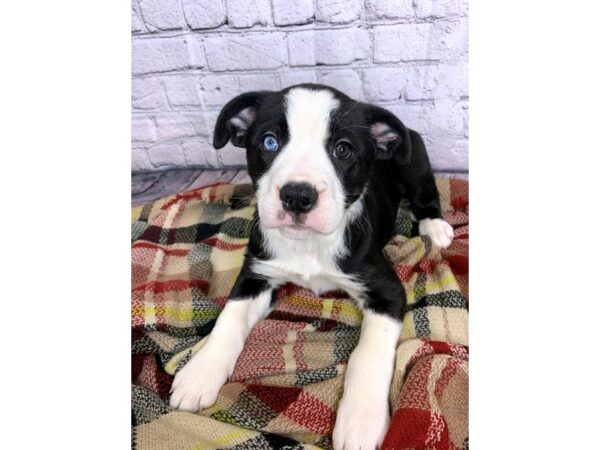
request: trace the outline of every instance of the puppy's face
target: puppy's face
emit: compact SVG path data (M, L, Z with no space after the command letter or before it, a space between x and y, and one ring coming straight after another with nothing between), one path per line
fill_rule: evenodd
M407 130L398 119L383 109L357 102L329 87L317 85L299 85L280 92L259 92L243 94L229 102L220 113L215 129L214 146L221 149L230 139L233 144L247 149L248 170L256 190L259 216L263 227L278 229L284 236L295 239L306 239L315 233L330 234L342 223L346 211L360 196L367 184L374 163L377 158L391 158L395 152L400 160L408 156L399 147L409 147Z

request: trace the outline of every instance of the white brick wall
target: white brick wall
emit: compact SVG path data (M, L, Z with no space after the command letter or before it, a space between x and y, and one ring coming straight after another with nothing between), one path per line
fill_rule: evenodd
M261 89L277 90L300 82L315 82L332 85L356 98L386 107L424 136L435 169L439 171L468 171L468 91L467 87L468 35L467 0L132 0L132 167L134 172L158 171L173 168L237 168L245 165L245 151L229 145L217 153L211 145L214 122L223 103L242 92Z

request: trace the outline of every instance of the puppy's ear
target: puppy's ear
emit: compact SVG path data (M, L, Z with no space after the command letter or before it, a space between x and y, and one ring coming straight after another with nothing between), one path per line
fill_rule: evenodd
M393 158L396 163L400 165L406 165L410 163L412 154L411 142L408 129L404 125L394 114L382 108L372 105L366 105L366 119L370 128L371 134L377 146L378 150L377 157L380 159L388 159Z
M241 147L245 147L246 137L246 133L256 117L257 108L260 102L269 92L265 91L259 92L250 92L239 95L228 102L221 111L217 119L214 131L213 140L213 146L217 149L224 147L230 140L234 146Z

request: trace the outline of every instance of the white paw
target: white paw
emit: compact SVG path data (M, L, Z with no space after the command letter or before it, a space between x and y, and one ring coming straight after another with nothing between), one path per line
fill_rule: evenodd
M419 235L426 235L430 237L434 245L441 248L446 248L451 244L454 237L454 232L452 226L442 219L437 218L435 219L424 219L419 222Z
M344 395L338 408L336 421L332 437L334 450L375 450L382 441L388 428L389 420L387 397L378 400L376 395L370 395L368 388L358 395Z
M202 410L214 404L220 389L226 382L229 375L230 375L229 364L221 358L216 357L204 348L201 348L197 354L176 374L171 388L170 407L186 411L195 412Z

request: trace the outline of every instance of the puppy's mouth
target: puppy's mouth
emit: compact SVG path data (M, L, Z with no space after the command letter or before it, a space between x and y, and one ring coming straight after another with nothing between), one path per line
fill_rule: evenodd
M306 226L300 225L293 225L289 226L284 226L279 228L281 234L289 238L298 239L306 239L310 237L315 231L311 228Z
M286 237L297 239L306 239L318 231L306 224L308 214L303 214L291 213L283 211L279 211L276 218L276 223L263 224L270 228L276 228Z

